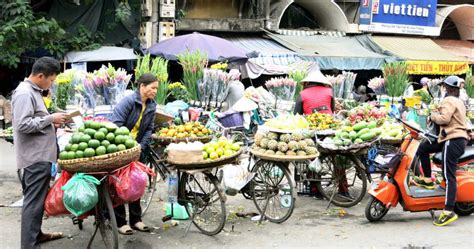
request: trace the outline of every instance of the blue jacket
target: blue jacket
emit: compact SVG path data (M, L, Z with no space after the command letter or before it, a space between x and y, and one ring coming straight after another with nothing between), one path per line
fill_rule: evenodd
M117 105L114 109L111 121L119 126L125 126L131 131L137 122L139 118L142 108L142 103L140 94L138 91L133 94L127 96L122 99ZM148 100L147 103L146 108L143 114L139 129L136 140L141 146L143 150L148 147L150 143L152 134L154 130L154 122L156 107L156 102L153 100Z

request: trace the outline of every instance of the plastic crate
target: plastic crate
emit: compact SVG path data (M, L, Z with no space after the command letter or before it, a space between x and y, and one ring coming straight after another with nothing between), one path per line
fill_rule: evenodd
M238 127L243 126L244 121L242 113L238 112L225 112L227 113L223 113L221 117L218 118L219 122L225 127L227 128L232 127Z

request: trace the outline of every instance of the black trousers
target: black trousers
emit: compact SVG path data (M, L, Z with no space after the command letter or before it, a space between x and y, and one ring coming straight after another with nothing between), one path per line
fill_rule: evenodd
M23 201L21 223L21 249L40 248L37 244L37 238L42 234L41 230L44 208L44 204L47 194L51 177L51 163L47 162L39 162L27 167L23 171L23 176L21 180L24 198Z
M446 141L443 143L433 143L425 142L421 144L417 152L419 158L422 165L423 173L425 177L431 177L431 170L430 153L442 152L443 168L443 176L446 182L446 196L445 205L447 210L452 210L454 207L457 189L456 176L457 164L459 159L462 155L464 153L467 142L467 140L463 138L457 138Z

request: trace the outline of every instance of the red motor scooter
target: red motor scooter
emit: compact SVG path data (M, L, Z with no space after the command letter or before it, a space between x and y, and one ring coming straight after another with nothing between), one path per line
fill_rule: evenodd
M424 211L429 211L434 220L434 210L439 210L445 208L445 190L441 188L430 190L417 186L410 186L410 170L414 164L417 164L416 155L418 148L423 140L437 137L412 126L400 120L410 133L404 140L401 146L401 160L392 167L387 175L378 183L374 184L369 192L370 198L365 210L366 218L371 222L380 220L386 215L389 209L396 206L399 202L405 211L417 212ZM460 216L467 216L474 212L474 174L461 170L456 171L457 187L456 202L454 212ZM465 152L459 160L458 165L460 167L469 164L474 163L474 147L467 146ZM441 153L437 153L434 157L433 161L435 165L442 165Z

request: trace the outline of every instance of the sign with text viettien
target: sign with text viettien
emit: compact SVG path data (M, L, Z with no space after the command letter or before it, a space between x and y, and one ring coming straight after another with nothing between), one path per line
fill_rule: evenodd
M436 12L437 4L437 0L361 0L360 5L360 18L359 29L367 31L389 33L394 33L420 35L426 35L435 36L439 35L439 30L435 25Z

